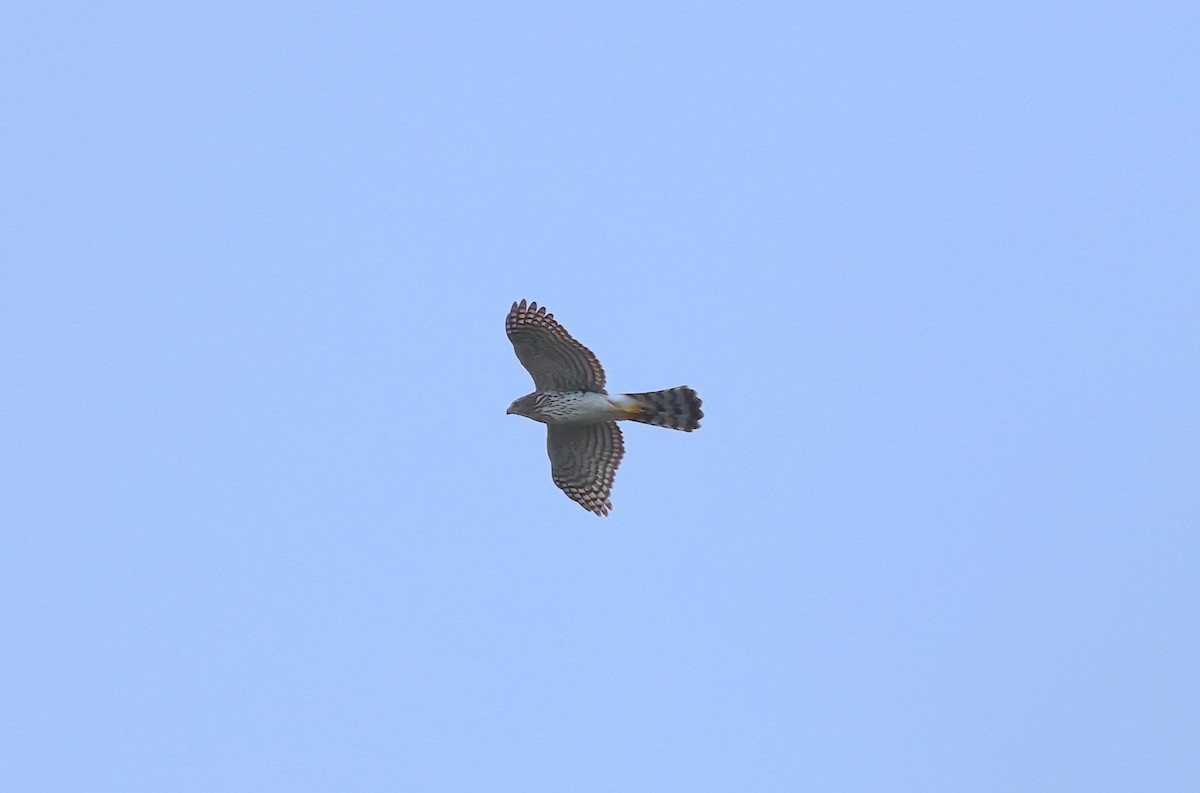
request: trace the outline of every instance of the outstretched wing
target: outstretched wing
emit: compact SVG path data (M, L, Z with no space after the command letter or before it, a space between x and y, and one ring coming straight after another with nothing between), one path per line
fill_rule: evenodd
M609 497L616 470L624 454L622 434L615 421L587 424L548 424L547 449L551 461L553 482L570 498L597 515L607 515L612 506Z
M522 364L531 374L537 391L604 391L605 374L595 355L571 336L543 306L539 308L535 302L528 305L524 300L514 303L506 319L506 331Z

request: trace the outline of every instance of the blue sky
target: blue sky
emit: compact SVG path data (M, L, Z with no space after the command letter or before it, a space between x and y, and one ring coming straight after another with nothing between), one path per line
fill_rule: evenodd
M10 3L0 24L1 338L5 378L0 491L0 788L16 791L662 791L1126 791L1200 788L1200 397L1200 14L1193 3L826 4L84 4ZM503 411L531 387L503 333L503 315L516 298L542 302L604 362L614 391L693 385L704 399L705 425L692 435L630 425L608 519L586 514L551 485L542 427Z

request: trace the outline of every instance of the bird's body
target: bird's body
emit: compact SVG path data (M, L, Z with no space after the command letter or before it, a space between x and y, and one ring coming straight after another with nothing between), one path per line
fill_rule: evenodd
M547 446L555 484L586 509L605 516L611 508L609 496L616 469L624 453L623 438L616 421L629 420L691 432L699 426L701 399L687 386L658 391L627 394L607 394L604 371L592 352L571 337L544 308L523 301L514 304L506 320L506 330L519 359L533 377L536 391L512 402L507 412L548 424Z
M636 410L636 402L625 395L611 395L603 392L587 391L566 391L562 392L534 392L517 400L510 406L509 413L520 415L546 424L565 423L588 423L629 418L632 411Z
M513 402L507 413L524 416L546 424L567 423L589 423L613 420L627 420L689 431L699 427L698 421L702 416L699 398L691 388L684 387L637 394L612 394L588 391L534 392Z

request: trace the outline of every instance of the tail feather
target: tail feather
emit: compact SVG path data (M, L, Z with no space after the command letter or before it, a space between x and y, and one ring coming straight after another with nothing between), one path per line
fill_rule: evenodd
M651 392L626 394L638 402L641 412L629 417L633 421L690 432L700 426L699 421L703 416L700 399L694 390L686 386Z

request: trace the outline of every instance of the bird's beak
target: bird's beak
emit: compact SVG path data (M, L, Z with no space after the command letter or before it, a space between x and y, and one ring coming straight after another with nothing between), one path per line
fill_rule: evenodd
M506 414L513 414L513 409L511 405L506 409Z

